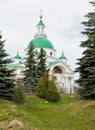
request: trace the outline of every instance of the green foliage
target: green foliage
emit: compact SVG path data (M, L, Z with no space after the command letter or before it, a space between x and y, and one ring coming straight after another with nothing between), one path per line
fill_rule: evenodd
M85 24L85 29L82 33L87 36L87 40L86 41L82 41L80 46L84 48L83 55L82 53L82 58L78 59L78 68L76 68L76 72L79 72L80 76L78 80L76 81L79 85L80 86L79 90L79 94L80 94L82 98L89 99L95 99L95 7L93 12L89 12L86 16L87 20L88 19L87 21L82 23L84 26ZM93 1L90 3L92 4L94 8L95 6L95 2Z
M56 102L60 100L60 94L59 94L57 89L56 86L54 78L49 80L48 72L45 72L44 74L40 79L38 83L38 85L36 91L37 96L38 96L47 100L48 101L52 102Z
M21 86L19 86L15 88L14 99L15 102L22 104L25 102L25 91L23 87Z
M42 99L33 94L26 96L25 104L19 104L12 102L0 99L0 128L4 129L9 123L11 121L15 119L20 120L24 126L23 130L64 130L94 130L95 128L95 100L87 100L89 101L83 100L79 100L74 97L71 97L71 95L61 95L61 101L56 103L53 103L49 102L45 103L45 100ZM17 128L10 128L13 130L13 129L18 130L19 128L15 127Z
M36 89L36 92L37 96L41 97L42 98L46 98L46 92L48 88L48 73L46 71L42 77L41 75L41 78L39 80L38 85Z
M52 102L56 102L60 100L60 94L59 94L57 89L56 86L55 82L52 78L52 80L49 80L48 84L48 88L46 92L46 100Z
M38 80L37 75L37 63L36 62L34 49L33 45L31 42L30 46L27 51L27 55L25 63L25 71L23 71L24 76L23 80L24 84L24 86L26 86L29 91L30 89L30 92L35 92L35 88L37 85L37 78Z
M43 49L42 47L40 50L40 53L38 55L38 61L37 70L38 78L39 78L45 73L46 69L46 53Z
M23 104L25 101L25 89L22 82L22 79L18 78L17 80L16 78L16 85L14 93L14 101L18 103Z
M7 64L10 64L12 62L11 59L6 58L8 57L8 55L5 51L4 46L5 41L2 40L2 36L0 34L0 98L1 98L9 100L13 100L14 96L14 76L13 71L15 70L10 70L7 68Z

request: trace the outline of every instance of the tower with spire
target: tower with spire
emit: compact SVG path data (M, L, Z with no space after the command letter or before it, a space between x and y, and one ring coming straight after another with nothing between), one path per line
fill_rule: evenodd
M42 9L40 15L40 20L37 25L38 31L38 32L35 36L35 37L38 36L42 36L46 37L46 34L44 33L45 25L43 22L42 17L43 19L42 13Z

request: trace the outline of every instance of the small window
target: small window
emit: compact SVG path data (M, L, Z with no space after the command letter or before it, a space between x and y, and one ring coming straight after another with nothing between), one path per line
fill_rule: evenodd
M23 62L19 61L19 65L20 64Z
M52 52L50 52L50 56L52 56Z

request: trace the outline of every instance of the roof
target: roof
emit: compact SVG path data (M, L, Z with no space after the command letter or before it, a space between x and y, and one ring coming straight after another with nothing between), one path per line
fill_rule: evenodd
M53 66L59 62L60 61L56 61L54 62L50 62L48 66L47 64L47 68L51 68L49 67Z
M17 64L11 63L6 65L8 66L6 67L14 67L17 68L15 67L23 68L26 66L23 64Z
M37 25L44 25L43 21L42 20L41 18L39 22Z
M16 59L23 59L21 58L23 57L19 56L18 52L17 55L13 58Z
M57 61L49 63L49 65L47 65L47 69L48 69L54 66L59 63L62 63L62 67L64 64L64 67L68 69L70 72L71 73L73 73L74 75L74 73L70 67L70 66L61 61Z
M59 59L63 59L67 60L67 59L64 55L63 53L59 58Z
M54 49L54 48L52 44L46 37L42 36L38 36L36 37L31 41L30 42L28 45L28 49L29 48L31 43L33 44L34 48L47 48Z

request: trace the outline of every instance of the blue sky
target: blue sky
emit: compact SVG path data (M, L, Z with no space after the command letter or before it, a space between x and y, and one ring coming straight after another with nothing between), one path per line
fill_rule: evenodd
M84 28L81 24L81 22L85 20L84 15L88 13L90 11L92 11L92 7L90 3L89 5L89 0L39 0L0 0L0 31L1 29L3 35L3 39L6 39L5 47L7 51L7 52L11 57L15 56L17 51L19 51L20 55L24 57L24 50L27 46L30 40L32 40L37 30L36 26L39 21L40 9L44 10L43 11L43 21L46 26L45 31L49 40L52 42L56 50L57 50L56 55L58 58L61 54L61 53L63 49L64 53L68 60L68 64L74 69L75 67L76 59L80 57L82 52L82 50L79 46L80 42L86 38L80 33L82 32Z

